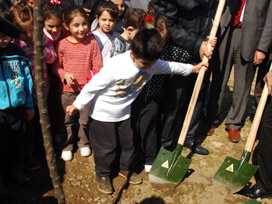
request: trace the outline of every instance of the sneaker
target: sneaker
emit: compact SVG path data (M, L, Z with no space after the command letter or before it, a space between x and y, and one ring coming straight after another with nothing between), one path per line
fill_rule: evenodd
M90 156L92 152L90 148L88 147L82 147L81 149L80 147L80 152L82 157L86 157Z
M98 176L96 176L98 186L98 190L103 193L108 194L112 194L113 192L113 188L111 183L110 178L109 176L102 177Z
M127 170L124 170L120 169L119 174L119 175L127 180L130 184L135 184L133 185L140 184L142 183L142 179L139 175L134 172L131 172Z
M26 161L25 160L25 165L26 169L31 170L37 170L41 168L41 164L37 159L32 157L32 158Z
M71 161L73 157L72 151L62 151L61 158L65 161Z
M144 165L145 169L146 172L149 173L152 167L152 165L146 165L148 164Z

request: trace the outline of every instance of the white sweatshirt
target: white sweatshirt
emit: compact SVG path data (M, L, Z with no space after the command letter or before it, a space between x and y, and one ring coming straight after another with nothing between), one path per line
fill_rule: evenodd
M76 99L73 104L80 112L88 102L91 101L90 106L89 116L96 120L106 122L118 122L130 118L131 106L132 103L136 98L145 84L149 81L154 74L169 74L173 73L180 74L187 77L192 71L194 65L174 62L167 62L159 59L151 68L142 70L136 66L130 56L130 50L124 53L109 59L104 65L100 72L93 77L88 84L87 83Z

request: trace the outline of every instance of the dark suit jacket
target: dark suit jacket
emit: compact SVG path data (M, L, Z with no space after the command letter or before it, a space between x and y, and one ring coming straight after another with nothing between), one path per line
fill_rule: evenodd
M209 14L209 10L210 0L154 0L154 7L156 12L166 16L168 20L168 26L170 37L173 43L178 46L182 47L186 49L193 54L197 54L202 43L206 38L210 31L212 23L211 18Z
M266 53L270 52L272 41L272 2L269 0L247 0L243 20L242 26L241 49L241 54L244 60L249 62L253 60L256 49ZM231 15L234 11L238 0L226 0L225 6L223 12L220 23L220 27L218 31L218 35L219 39L222 36L229 25L229 20L230 22ZM217 8L214 5L219 1L212 1L213 8Z

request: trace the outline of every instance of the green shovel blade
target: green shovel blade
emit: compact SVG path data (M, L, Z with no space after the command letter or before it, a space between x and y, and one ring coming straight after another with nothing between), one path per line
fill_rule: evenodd
M186 173L188 169L191 162L191 160L182 156L181 155L181 151L183 147L182 145L178 144L175 150L176 151L171 152L163 148L162 147L158 154L156 159L153 164L151 170L149 174L149 179L151 182L160 183L173 183L177 184L182 180Z
M256 172L258 168L258 166L250 164L248 164L248 161L250 156L250 152L247 152L245 150L241 160L238 160L230 157L226 157L226 158L221 166L214 176L214 183L218 182L223 184L227 187L231 189L233 193L237 192L247 185L250 180L252 177Z

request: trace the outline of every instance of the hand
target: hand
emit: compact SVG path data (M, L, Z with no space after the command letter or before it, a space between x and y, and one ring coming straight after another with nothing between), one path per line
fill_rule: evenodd
M201 62L198 64L193 66L192 74L193 73L199 73L200 70L203 66L206 67L205 72L208 68L209 64L207 63Z
M66 109L66 113L70 116L74 115L77 111L78 113L78 109L73 105L69 105L71 106L67 106Z
M272 91L272 72L270 71L269 71L264 78L264 80L267 84L268 90L270 95Z
M91 10L86 8L83 8L87 15L87 16L91 16L90 15Z
M67 84L72 85L76 84L74 82L74 78L73 74L67 74L69 73L65 74L64 80L65 79L67 83Z
M262 63L266 56L265 53L264 53L260 51L256 50L255 54L254 55L254 63L253 61L254 65L258 65Z
M208 59L210 59L212 54L208 51L208 46L206 45L208 45L207 41L203 41L201 45L199 50L199 54L201 59L202 60L205 55Z
M31 121L35 115L35 113L34 109L30 109L32 110L26 110L27 120L27 121Z
M210 39L210 36L207 36L207 40L208 42L211 46L211 51L210 49L211 54L212 54L216 45L217 41L217 37L211 37Z

